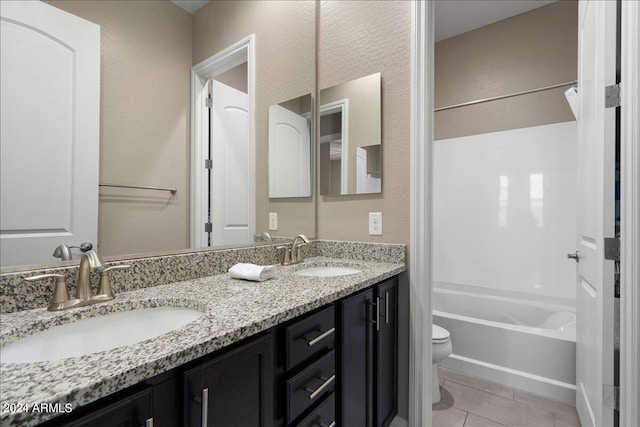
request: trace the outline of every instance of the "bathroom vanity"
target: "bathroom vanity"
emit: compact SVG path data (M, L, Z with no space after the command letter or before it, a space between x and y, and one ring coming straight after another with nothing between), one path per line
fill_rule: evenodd
M55 325L126 310L161 306L186 307L203 311L204 315L183 327L152 339L112 350L69 359L21 364L1 363L2 405L47 403L46 411L2 411L2 426L58 425L62 422L75 426L118 425L125 423L150 426L253 425L259 426L364 425L388 425L397 412L397 307L398 275L405 270L404 262L391 263L315 256L296 266L278 266L275 279L260 283L235 280L222 274L118 293L114 301L57 313L36 309L3 315L2 339L4 345L29 334ZM311 277L295 274L302 270L323 265L358 269L359 273L335 277Z

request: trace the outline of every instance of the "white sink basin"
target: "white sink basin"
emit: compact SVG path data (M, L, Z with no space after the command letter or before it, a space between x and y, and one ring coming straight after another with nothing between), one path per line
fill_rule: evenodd
M333 277L349 275L359 273L362 271L357 269L348 267L326 266L320 267L313 267L298 271L295 274L303 276L320 277Z
M193 309L172 307L158 307L121 312L107 315L84 319L63 325L54 327L19 340L0 349L0 362L5 363L26 363L44 361L53 361L105 351L147 340L179 328L201 317L205 313Z

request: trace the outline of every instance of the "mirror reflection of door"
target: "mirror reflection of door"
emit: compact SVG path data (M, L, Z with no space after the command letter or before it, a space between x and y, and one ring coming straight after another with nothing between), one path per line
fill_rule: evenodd
M320 158L319 165L320 195L339 195L372 194L382 192L381 160L381 73L376 73L320 90L320 123Z
M326 194L337 195L348 194L348 132L346 127L348 123L348 100L345 99L330 105L325 105L320 108L320 156L321 194Z
M100 83L100 27L42 2L2 2L0 72L1 100L0 129L1 133L0 198L0 266L55 262L54 251L61 244L77 246L84 242L97 242L98 202L98 170Z
M311 118L312 96L309 94L269 106L269 137L268 150L269 198L311 197L311 135L312 131Z
M227 245L249 243L253 241L253 233L250 226L250 212L255 206L249 190L250 175L248 171L252 170L249 139L249 99L247 87L247 63L245 62L215 77L209 83L211 100L210 119L209 157L208 169L209 179L208 201L209 231L208 245Z

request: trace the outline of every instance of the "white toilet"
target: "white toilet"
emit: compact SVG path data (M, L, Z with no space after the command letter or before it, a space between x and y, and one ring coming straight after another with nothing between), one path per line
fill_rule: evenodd
M432 326L432 405L440 401L441 397L437 367L437 363L438 363L447 357L452 353L452 346L449 331L444 328L434 324Z

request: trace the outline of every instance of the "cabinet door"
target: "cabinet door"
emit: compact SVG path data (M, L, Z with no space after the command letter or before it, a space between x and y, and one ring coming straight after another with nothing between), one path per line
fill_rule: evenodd
M148 425L153 425L152 414L152 390L149 388L133 395L122 399L73 422L65 425L69 427L138 427Z
M184 373L185 386L185 426L197 427L210 426L220 427L273 426L272 402L272 340L270 334L241 346Z
M397 413L397 379L398 323L397 319L398 289L398 279L394 277L376 286L375 292L380 308L379 328L376 335L375 346L375 386L376 414L375 423L376 427L388 426Z
M372 308L373 300L373 291L371 289L347 298L341 301L340 311L341 316L340 335L341 339L340 366L339 376L341 385L340 406L341 421L340 425L351 427L371 426L373 422L372 412L373 394L373 341L372 314L376 310Z

